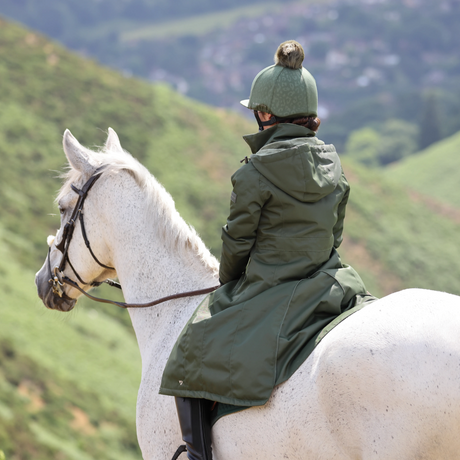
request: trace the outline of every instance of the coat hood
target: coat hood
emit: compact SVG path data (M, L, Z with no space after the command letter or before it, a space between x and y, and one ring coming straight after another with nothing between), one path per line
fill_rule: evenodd
M337 187L342 171L340 160L334 146L325 144L315 137L315 133L307 128L289 123L282 123L253 135L243 136L254 154L249 158L255 168L274 185L301 202L316 202L332 192Z

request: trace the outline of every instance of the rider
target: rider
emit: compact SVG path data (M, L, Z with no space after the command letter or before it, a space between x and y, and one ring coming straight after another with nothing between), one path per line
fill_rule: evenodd
M202 303L180 336L165 369L160 392L175 396L183 437L191 460L211 460L209 409L211 401L243 406L261 405L266 402L274 386L289 378L306 358L313 347L308 345L328 323L342 312L370 299L358 274L349 266L342 264L336 250L340 246L349 188L334 146L325 144L316 137L320 122L317 113L317 90L314 78L302 65L305 53L297 41L287 41L280 45L275 56L275 64L262 70L254 79L249 99L240 102L253 111L259 126L259 132L245 137L253 154L232 177L233 191L231 195L230 214L222 233L223 244L219 275L222 286Z

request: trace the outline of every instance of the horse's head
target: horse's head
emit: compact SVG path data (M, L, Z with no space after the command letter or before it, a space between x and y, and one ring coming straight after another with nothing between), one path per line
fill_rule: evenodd
M65 280L71 280L85 290L99 284L110 275L114 276L114 269L111 265L110 253L104 243L98 222L101 199L97 191L99 184L97 182L101 174L101 153L88 150L81 145L67 129L63 138L63 147L70 166L66 181L58 195L57 201L61 217L61 225L55 237L48 237L48 255L42 267L36 275L35 280L39 296L47 308L63 311L69 311L73 308L80 293ZM110 127L104 151L122 150L118 137Z

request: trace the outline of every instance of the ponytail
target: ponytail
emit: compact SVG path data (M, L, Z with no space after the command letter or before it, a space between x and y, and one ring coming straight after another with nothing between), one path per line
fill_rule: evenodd
M289 121L290 123L302 126L316 132L319 129L321 122L320 118L315 116L307 116L309 117L305 117L294 119Z

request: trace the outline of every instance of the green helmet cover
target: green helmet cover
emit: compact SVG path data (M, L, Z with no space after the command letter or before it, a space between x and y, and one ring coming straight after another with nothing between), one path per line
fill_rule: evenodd
M253 81L249 99L241 101L242 105L252 110L265 112L281 118L291 118L303 116L317 116L318 98L316 83L312 75L302 65L304 54L301 45L294 41L289 41L281 44L275 55L275 64L268 67L259 72Z

